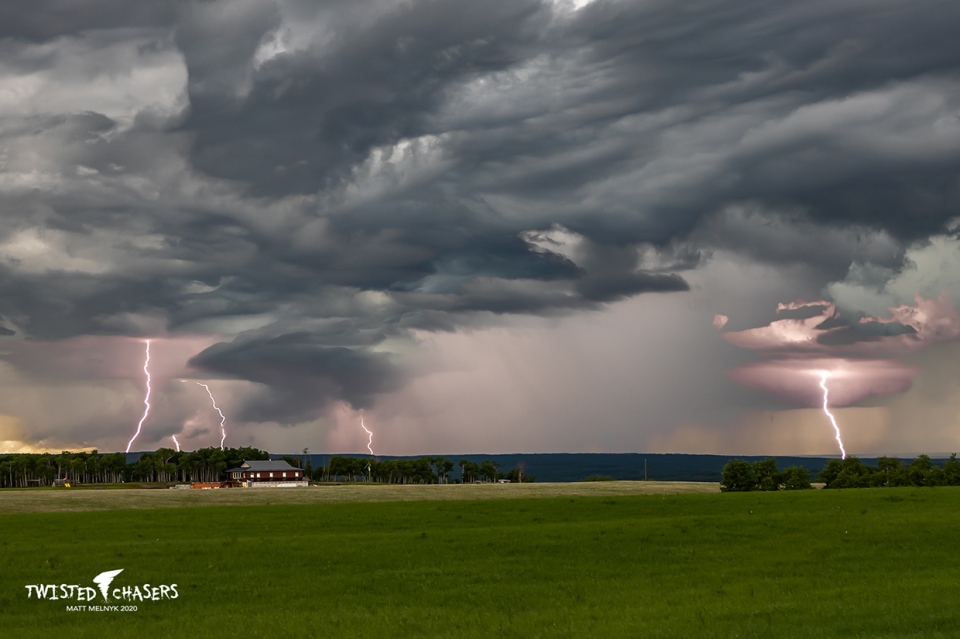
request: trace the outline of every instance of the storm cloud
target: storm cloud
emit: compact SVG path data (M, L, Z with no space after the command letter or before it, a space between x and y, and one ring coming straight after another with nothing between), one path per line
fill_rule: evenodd
M0 11L0 354L18 375L33 375L21 348L3 348L8 341L56 344L88 336L204 342L182 362L185 374L251 385L232 407L248 423L300 424L342 405L370 409L387 395L397 411L404 387L427 373L415 356L429 333L480 332L527 318L589 317L640 296L702 296L703 274L727 262L791 273L793 288L778 299L827 295L845 325L813 340L820 350L916 341L919 329L904 318L857 324L878 290L885 308L940 294L932 279L910 291L896 287L933 245L945 256L955 244L953 219L960 213L960 5L939 0L878 3L850 0L709 2L683 7L671 2L493 0L489 2L244 0L141 2L47 0L24 12ZM712 299L715 308L696 308L707 324L715 312L754 326L768 321L765 303ZM716 357L718 377L732 363Z

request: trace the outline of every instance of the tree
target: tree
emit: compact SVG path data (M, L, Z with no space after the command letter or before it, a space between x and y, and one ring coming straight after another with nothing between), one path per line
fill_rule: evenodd
M931 473L933 465L929 456L921 454L912 461L908 469L908 476L911 483L916 486L930 485Z
M114 453L105 455L101 459L101 469L105 476L105 480L110 482L117 483L124 481L128 468L124 453Z
M478 479L480 468L477 463L466 459L460 459L459 464L461 468L461 480L463 484L472 483Z
M72 454L68 451L64 451L56 457L57 473L58 479L68 479L69 475L70 463L72 459Z
M811 489L810 473L807 469L800 466L790 466L783 470L781 477L782 483L785 490L794 490Z
M483 477L484 481L495 482L498 470L500 463L489 460L484 460L481 464L479 470L480 475Z
M134 478L143 481L152 481L155 471L155 466L152 455L148 453L145 453L140 456L139 460L135 463L133 473Z
M927 481L926 485L933 486L944 486L948 485L947 477L943 469L933 465L927 477Z
M410 479L412 483L438 483L438 478L434 473L430 457L422 457L410 463Z
M878 469L878 473L882 475L883 481L881 485L887 486L895 484L897 473L902 470L902 466L899 460L895 458L884 456L880 456L877 461ZM891 481L891 474L893 474L893 481Z
M957 458L957 453L952 453L949 460L944 463L943 468L947 484L953 486L960 485L960 462Z
M722 491L727 492L743 492L753 490L756 484L756 480L753 467L749 462L737 459L734 459L727 463L723 468L721 473L722 479L720 486Z
M856 457L850 456L843 460L830 460L819 476L819 480L825 484L825 488L850 488L865 487L870 485L870 477L873 473L870 468L866 466Z
M336 455L331 458L328 467L328 471L333 480L337 481L341 475L345 475L347 470L348 470L346 458L342 456Z
M176 463L171 463L171 460L181 456L172 449L160 447L154 452L153 460L156 468L158 481L171 481L176 471Z
M437 479L439 483L443 484L448 483L448 475L454 466L450 460L441 456L427 458L436 470Z
M2 472L4 481L4 487L13 487L13 462L11 457L4 457L1 465L0 463L0 472Z
M755 481L755 489L762 491L775 491L779 489L780 481L780 475L777 468L775 459L768 458L761 461L757 461L753 463L753 469Z

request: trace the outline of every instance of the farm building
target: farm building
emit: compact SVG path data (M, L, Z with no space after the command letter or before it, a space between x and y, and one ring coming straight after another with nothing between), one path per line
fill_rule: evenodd
M243 462L239 467L227 470L228 481L229 485L248 487L291 487L308 486L308 481L303 476L302 470L294 467L282 460L252 460Z

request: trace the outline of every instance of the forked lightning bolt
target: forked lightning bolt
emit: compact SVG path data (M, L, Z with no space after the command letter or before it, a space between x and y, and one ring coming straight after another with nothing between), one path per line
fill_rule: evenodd
M372 448L373 433L364 425L363 416L361 412L360 419L360 423L363 430L367 433L369 437L367 446L369 451L372 456L376 456Z
M211 400L213 407L217 411L221 418L220 426L221 432L220 450L224 450L224 443L226 435L225 430L225 416L217 405L210 389L207 385L196 381L195 383L205 388Z
M129 453L132 445L141 432L142 426L149 414L150 409L151 383L151 376L149 371L150 351L150 340L146 340L146 357L143 369L146 377L146 394L144 399L145 409L144 413L138 424L136 432L131 439L128 444L125 452Z
M171 435L172 438L176 446L176 450L177 452L181 452L180 446L178 441L175 435Z
M840 430L834 416L830 413L828 405L828 396L829 392L826 384L829 374L826 372L822 372L821 377L820 386L823 390L823 411L828 417L835 431L836 439L841 452L841 458L845 459L846 453L841 438Z

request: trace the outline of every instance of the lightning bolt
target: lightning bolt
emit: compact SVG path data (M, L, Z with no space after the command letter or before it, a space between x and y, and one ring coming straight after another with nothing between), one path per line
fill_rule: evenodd
M142 426L148 416L151 407L149 402L151 393L151 376L149 371L150 351L150 340L146 340L146 357L143 369L146 377L146 394L144 399L145 409L144 413L138 424L136 432L129 442L125 452L129 453L132 445L141 432Z
M360 424L364 431L368 434L369 438L368 442L367 447L371 455L376 456L372 448L373 433L364 425L363 416L361 412L360 417Z
M828 397L829 393L826 383L830 373L825 372L821 372L821 377L820 386L823 390L823 411L828 417L835 431L835 436L841 452L841 458L845 459L846 453L841 438L840 430L834 417L829 410L828 403Z
M194 382L197 384L205 388L210 398L214 408L219 414L221 418L220 426L221 432L220 450L224 450L224 443L226 435L224 426L225 422L225 416L217 405L210 389L207 385L200 382Z
M99 585L100 590L104 597L105 601L108 601L108 592L109 586L117 575L125 569L116 569L118 570L106 571L101 573L95 577L94 576L93 582Z
M175 435L171 435L172 438L176 446L176 450L177 452L181 452L180 446L178 441Z

